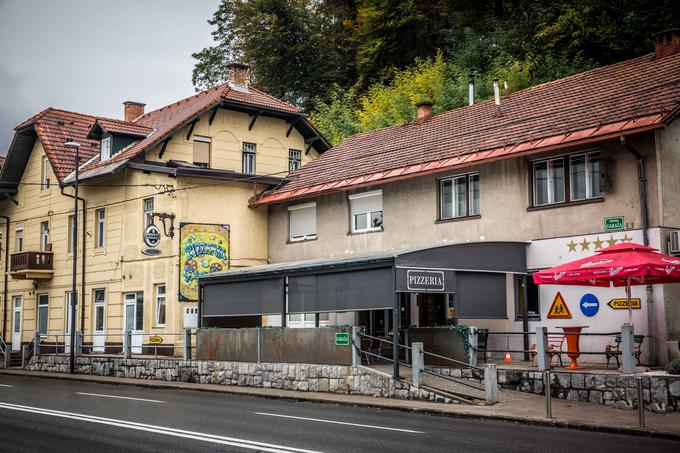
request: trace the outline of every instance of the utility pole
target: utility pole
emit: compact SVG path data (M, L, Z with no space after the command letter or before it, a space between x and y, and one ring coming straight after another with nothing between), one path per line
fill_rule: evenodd
M80 143L69 141L64 144L65 147L75 150L75 181L74 186L75 190L74 203L74 212L72 230L72 237L67 239L72 241L73 262L72 277L72 287L71 296L69 301L70 307L70 373L74 375L75 371L76 324L76 319L77 315L76 311L77 303L77 246L78 202L79 156Z

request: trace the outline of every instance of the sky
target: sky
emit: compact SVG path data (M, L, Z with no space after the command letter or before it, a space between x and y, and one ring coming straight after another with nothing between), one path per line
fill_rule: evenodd
M149 111L194 94L191 78L194 60L190 55L212 44L212 26L207 23L219 5L219 0L0 0L0 154L6 154L16 125L45 108L52 107L94 115L123 119L123 101L132 100L146 103Z

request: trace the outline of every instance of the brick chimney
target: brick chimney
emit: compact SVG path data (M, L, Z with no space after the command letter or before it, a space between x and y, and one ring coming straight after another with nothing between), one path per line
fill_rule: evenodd
M655 54L655 58L662 58L677 53L680 49L680 29L676 28L668 30L655 34L656 41Z
M232 63L227 66L229 73L229 82L235 85L243 87L248 87L250 83L250 76L249 72L250 66L246 64L240 63Z
M146 104L138 102L130 101L123 102L124 106L124 120L130 122L131 122L145 113L145 106Z
M421 124L428 120L432 117L433 109L432 111L433 103L428 101L423 101L416 104L417 109L417 113L416 124Z

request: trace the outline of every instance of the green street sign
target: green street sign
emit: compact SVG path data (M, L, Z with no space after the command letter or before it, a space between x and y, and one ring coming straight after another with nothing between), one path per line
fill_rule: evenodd
M624 216L615 216L613 217L606 217L604 220L604 227L605 231L620 231L624 230Z
M350 340L349 333L345 332L338 332L336 333L335 334L335 345L338 346L349 346L350 344Z

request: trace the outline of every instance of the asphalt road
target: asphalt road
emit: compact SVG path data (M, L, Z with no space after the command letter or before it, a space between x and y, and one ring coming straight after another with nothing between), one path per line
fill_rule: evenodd
M502 422L469 420L375 409L266 399L203 392L155 389L15 376L0 376L0 451L126 452L130 451L169 452L219 451L224 452L280 451L287 452L319 451L326 452L468 452L598 451L631 452L680 452L680 442L661 439L532 426Z

